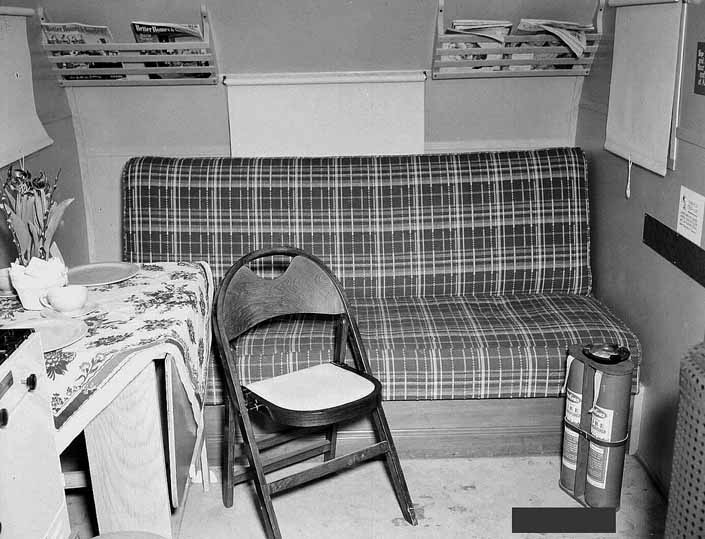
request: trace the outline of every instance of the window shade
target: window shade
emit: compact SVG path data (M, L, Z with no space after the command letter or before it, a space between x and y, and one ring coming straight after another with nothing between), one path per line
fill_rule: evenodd
M682 3L621 7L616 10L614 49L608 113L605 149L663 176L666 172L677 68L681 10Z
M424 153L424 121L425 75L419 71L372 71L368 72L279 73L241 74L226 75L224 83L227 87L231 148L231 156L313 156Z

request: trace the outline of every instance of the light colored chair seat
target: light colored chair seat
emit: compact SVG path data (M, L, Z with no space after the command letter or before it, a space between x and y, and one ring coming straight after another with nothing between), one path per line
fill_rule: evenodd
M283 375L252 383L246 386L250 391L279 407L299 411L313 411L340 406L367 397L375 390L375 384L355 373L330 363L326 363L303 369Z

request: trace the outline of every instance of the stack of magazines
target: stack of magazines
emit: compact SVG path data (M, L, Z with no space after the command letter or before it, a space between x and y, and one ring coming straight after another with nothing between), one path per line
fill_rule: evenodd
M139 43L148 43L152 42L165 43L204 41L200 26L196 24L181 24L132 21L131 26L135 41ZM145 67L208 66L208 61L181 62L157 62L145 63ZM210 73L187 74L171 74L167 75L149 74L149 78L209 77ZM207 50L199 49L184 49L176 51L160 51L161 54L177 54L181 55L194 54L206 54ZM148 51L147 54L155 54Z
M112 34L107 26L99 26L76 23L41 23L43 43L48 45L59 44L100 44L113 42ZM141 43L203 42L203 36L200 26L196 24L179 24L155 22L133 21L131 26L135 41ZM123 68L122 63L101 61L93 62L73 62L68 59L56 64L59 69L87 68ZM169 67L190 66L207 67L210 63L204 60L194 61L144 62L145 67ZM145 51L141 54L152 55L175 55L204 54L208 52L201 48L190 49ZM84 55L97 56L108 56L117 54L117 51L88 50L90 51L54 51L53 55L68 56ZM63 76L67 79L116 79L125 78L124 74L69 74ZM192 77L209 77L211 73L175 73L165 74L149 73L149 79Z
M78 23L41 23L43 44L103 44L112 42L112 35L108 27L102 26L87 25ZM67 69L87 67L94 68L121 68L123 64L114 62L72 62L68 61L56 64L58 68ZM96 51L55 51L53 55L70 56L82 55L101 56L110 56L110 51L94 50ZM65 75L66 79L116 79L123 78L126 76L117 74L111 75L75 75Z

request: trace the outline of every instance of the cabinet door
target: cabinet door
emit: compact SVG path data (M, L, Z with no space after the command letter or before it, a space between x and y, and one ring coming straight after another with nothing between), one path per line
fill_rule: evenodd
M70 531L59 458L55 443L53 421L50 409L47 378L38 336L34 334L0 366L0 380L5 379L11 372L13 383L0 399L0 408L6 408L8 415L7 425L0 430L0 538L30 537L35 538L64 538L69 536ZM24 382L31 373L37 376L36 389L30 391Z

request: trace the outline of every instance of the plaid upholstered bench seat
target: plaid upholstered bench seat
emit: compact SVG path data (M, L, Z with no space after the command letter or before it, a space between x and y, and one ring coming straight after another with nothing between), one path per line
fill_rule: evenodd
M399 402L399 422L419 420L411 402L423 401L441 423L449 417L467 433L475 433L464 425L476 415L452 403L468 402L467 410L487 410L490 404L469 404L490 401L507 421L508 434L530 435L542 448L559 444L562 400L558 398L565 373L566 350L569 344L607 341L630 347L636 365L642 360L638 337L592 294L587 160L580 148L551 148L540 150L360 157L204 158L143 157L129 159L123 171L123 254L127 261L207 260L217 280L242 255L259 248L281 245L299 247L321 258L341 280L358 318L375 374L380 378L392 417ZM246 382L308 366L330 359L330 342L301 323L269 326L247 343L242 378ZM217 362L210 369L206 402L216 410L222 403L222 379ZM539 415L545 419L542 429L511 423ZM281 268L263 268L264 273L274 277ZM221 428L217 413L210 428ZM415 428L412 424L399 427L410 433ZM637 368L633 386L636 391L639 373Z
M617 318L593 297L564 295L523 295L515 296L474 298L444 297L353 301L353 306L374 372L385 388L384 398L391 400L464 399L542 397L559 396L564 380L563 358L567 342L624 342L639 355L639 343ZM295 323L276 322L266 324L257 332L253 332L239 351L243 358L240 374L244 384L333 360L333 323L326 327L301 317ZM221 402L222 385L211 387L211 402Z

